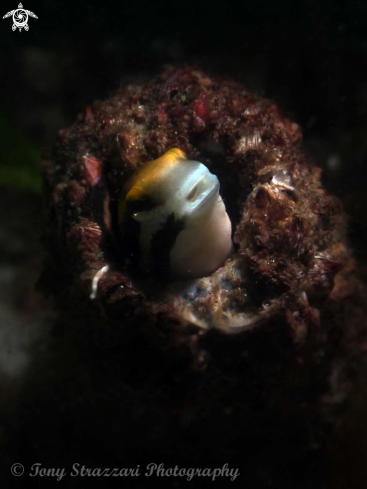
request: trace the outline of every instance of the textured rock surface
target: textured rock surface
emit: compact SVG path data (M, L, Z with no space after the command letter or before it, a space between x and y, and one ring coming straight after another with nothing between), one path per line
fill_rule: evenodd
M45 238L49 255L42 280L44 290L51 291L62 310L59 331L62 345L84 359L90 376L79 384L84 408L73 411L74 420L94 427L94 437L99 441L114 435L124 439L116 457L132 462L151 457L152 449L163 462L183 465L188 459L201 466L209 460L214 467L224 460L247 474L249 487L293 486L306 487L322 480L313 464L323 461L324 436L337 418L359 366L360 353L366 333L362 314L365 291L354 276L353 263L344 241L344 218L340 203L320 186L320 170L308 163L300 147L301 133L298 126L279 113L274 104L248 93L241 84L211 78L197 69L167 69L157 80L145 85L132 84L121 88L109 100L90 105L74 126L60 132L58 144L46 157L44 175L49 218ZM233 225L236 255L211 278L196 281L183 291L154 278L142 279L119 251L116 229L116 205L120 187L142 163L159 157L170 147L179 147L191 158L203 162L220 179L223 198ZM213 328L213 312L220 316L227 314L233 322L244 317L256 328L232 336ZM100 278L96 300L90 301L92 279L107 264L110 269ZM233 332L226 321L220 329ZM88 392L88 383L93 382L93 396ZM88 409L87 420L79 421Z

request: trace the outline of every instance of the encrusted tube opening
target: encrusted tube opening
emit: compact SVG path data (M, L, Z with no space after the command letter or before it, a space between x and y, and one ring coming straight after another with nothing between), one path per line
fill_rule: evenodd
M199 70L168 68L158 79L145 85L134 84L123 87L107 101L93 104L73 127L62 131L51 162L45 165L45 174L50 203L50 239L61 262L74 259L76 272L72 280L91 295L124 314L126 304L159 320L164 316L166 320L207 330L214 328L229 333L250 329L275 315L284 315L298 342L303 338L309 325L318 323L318 303L332 291L336 275L351 261L343 241L344 225L342 210L338 201L324 190L320 182L320 170L308 163L299 145L301 134L299 127L280 113L273 103L250 94L239 83L212 79ZM92 286L97 275L99 286Z

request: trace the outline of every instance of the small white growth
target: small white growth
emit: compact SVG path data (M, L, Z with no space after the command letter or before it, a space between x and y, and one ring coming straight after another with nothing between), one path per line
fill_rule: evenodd
M286 190L294 191L295 189L293 185L292 184L292 179L287 170L282 170L278 171L273 177L271 183L277 186L277 187L281 187Z
M261 141L261 137L259 129L255 128L253 131L248 133L240 138L237 150L237 153L243 153L247 151L249 149L254 148L260 145Z
M90 299L93 300L96 298L98 290L98 284L103 275L109 270L109 266L107 265L106 265L100 269L94 276L92 281L92 285L91 290Z
M306 304L308 305L308 299L307 295L305 291L302 291L301 293L301 297L305 303Z

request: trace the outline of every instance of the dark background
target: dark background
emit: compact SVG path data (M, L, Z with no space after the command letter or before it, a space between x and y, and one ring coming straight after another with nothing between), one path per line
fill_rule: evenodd
M29 18L29 32L12 31L12 18L0 20L0 341L0 378L3 387L0 394L1 419L16 426L12 414L22 388L22 373L31 362L33 339L49 333L42 320L48 306L33 288L41 269L42 251L39 238L42 232L41 163L40 150L51 146L58 130L69 126L84 107L96 99L106 98L120 83L148 80L168 64L193 63L217 75L235 78L257 93L273 100L303 128L303 144L312 161L323 168L323 185L341 198L348 214L348 238L360 265L361 275L365 275L367 235L367 199L366 195L367 161L367 3L363 1L334 2L328 1L257 1L219 2L198 0L172 1L67 2L24 0L24 8L34 12L39 19ZM1 2L1 17L17 7L18 0ZM363 457L362 448L356 451Z
M184 2L140 1L131 2L77 2L73 3L32 1L24 6L37 14L39 19L29 18L29 32L11 31L12 19L0 19L0 119L2 136L0 140L0 166L0 183L38 191L39 148L50 146L60 128L69 126L83 108L97 98L104 99L122 82L146 79L159 72L165 64L195 63L213 73L239 79L252 90L273 100L303 128L305 145L315 162L324 168L324 183L333 192L341 196L355 225L351 231L358 244L366 238L365 216L366 204L364 197L366 146L365 140L367 101L367 4L363 1L336 2L326 1L271 1L213 2L201 0L188 0ZM17 0L2 2L2 15L16 7Z

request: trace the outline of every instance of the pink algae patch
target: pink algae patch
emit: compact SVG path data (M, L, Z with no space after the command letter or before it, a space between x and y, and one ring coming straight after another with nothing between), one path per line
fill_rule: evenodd
M82 176L87 182L90 186L94 186L98 184L100 180L102 173L102 167L100 162L93 156L85 155L83 159L84 164L82 170Z

